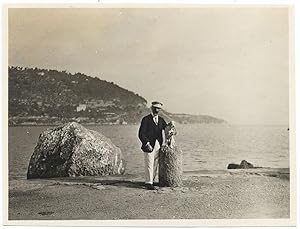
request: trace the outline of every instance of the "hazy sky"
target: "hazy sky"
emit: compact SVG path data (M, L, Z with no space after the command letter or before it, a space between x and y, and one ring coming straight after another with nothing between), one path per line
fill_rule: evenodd
M289 88L288 53L288 8L202 8L118 9L99 9L9 9L9 65L57 69L83 73L113 82L139 94L149 101L158 100L163 102L166 110L172 112L196 114L206 114L225 119L231 123L244 124L288 124L289 110L288 92Z

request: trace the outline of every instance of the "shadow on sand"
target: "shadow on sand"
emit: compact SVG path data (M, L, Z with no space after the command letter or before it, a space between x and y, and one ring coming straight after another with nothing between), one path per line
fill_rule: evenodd
M51 178L46 180L51 181L55 181L55 183L67 185L84 185L93 187L100 186L111 186L122 187L140 189L145 189L145 183L142 181L136 181L134 178L133 180L127 177L124 180L124 176L123 178L111 176L106 178L104 177L75 177ZM158 183L154 183L155 186L158 186Z
M125 187L127 188L144 189L145 189L145 185L144 182L135 181L123 180L103 180L100 182L98 182L102 185L119 186Z

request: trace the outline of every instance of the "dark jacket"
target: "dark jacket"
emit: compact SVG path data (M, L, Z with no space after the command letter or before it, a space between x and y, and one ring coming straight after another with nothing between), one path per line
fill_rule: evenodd
M155 144L155 142L157 139L161 146L163 141L162 131L166 126L167 125L165 121L162 117L159 116L158 118L158 122L157 126L155 122L154 122L152 114L149 114L143 118L140 126L138 135L141 142L142 142L142 146L141 148L145 153L146 151L146 150L145 146L148 141L153 148Z

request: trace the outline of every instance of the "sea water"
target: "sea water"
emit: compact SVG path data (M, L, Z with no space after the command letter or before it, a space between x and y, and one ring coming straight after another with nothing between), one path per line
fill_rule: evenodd
M256 166L276 168L289 168L289 133L286 126L246 126L214 124L187 124L183 125L177 124L178 135L176 137L176 144L183 152L184 159L183 164L184 171L215 170L221 170L226 169L229 163L240 163L241 160L246 160ZM17 127L9 127L8 136L9 179L25 178L30 158L33 152L40 133L50 127L44 126L22 126ZM97 125L93 126L86 126L87 128L98 131L111 139L114 144L120 148L127 165L126 173L131 174L143 173L144 169L144 164L143 154L140 148L141 144L138 138L138 125Z

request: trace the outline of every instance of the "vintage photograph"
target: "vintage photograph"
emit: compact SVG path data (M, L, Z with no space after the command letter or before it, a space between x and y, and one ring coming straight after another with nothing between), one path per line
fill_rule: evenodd
M132 220L164 220L175 221L204 220L247 220L250 226L262 220L275 220L267 225L292 225L296 214L292 210L293 192L291 162L291 128L294 132L290 109L291 63L291 6L179 6L123 6L81 7L74 5L59 7L44 6L26 7L7 6L7 66L8 99L7 223L50 221L92 221L113 220L126 222Z

